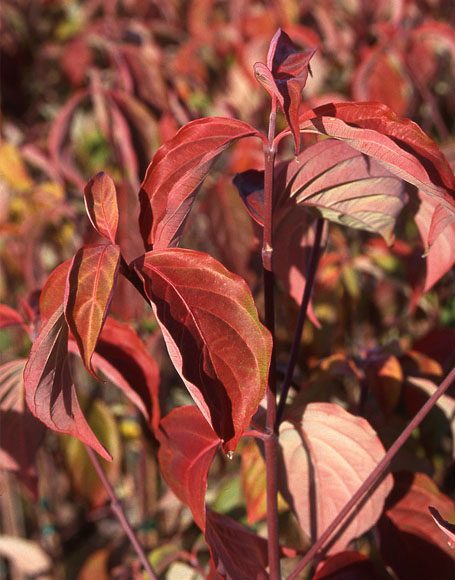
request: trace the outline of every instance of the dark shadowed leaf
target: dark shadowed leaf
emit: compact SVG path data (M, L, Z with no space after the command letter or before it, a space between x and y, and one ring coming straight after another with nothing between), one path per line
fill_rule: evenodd
M120 251L118 246L112 244L84 245L75 255L68 272L65 294L65 316L69 327L75 337L84 364L89 371L94 374L91 363L91 359L100 333L108 313L117 277L120 260Z
M196 524L204 531L206 526L206 518L205 495L207 487L207 478L209 469L215 454L221 443L220 439L214 432L196 407L191 406L177 407L161 420L159 430L157 434L160 444L158 457L161 473L169 486L179 499L191 509Z
M283 465L281 483L281 492L290 506L294 510L305 533L313 539L319 537L368 476L385 453L382 445L376 433L365 419L352 415L336 404L328 403L310 403L305 409L303 416L284 422L280 429L280 442ZM371 528L381 515L385 499L393 484L389 475L368 499L349 525L330 547L331 553L344 549L352 539L358 537Z
M152 427L155 433L160 419L159 394L159 371L157 363L148 351L145 345L131 326L108 317L99 338L92 360L93 367L103 372L128 398L151 423Z
M257 130L246 123L233 119L212 117L195 120L182 127L175 136L158 150L149 166L140 191L141 208L139 222L144 244L147 250L153 246L157 250L178 244L186 218L190 210L196 193L217 157L231 144L238 139L256 135L261 137Z
M455 545L455 524L451 523L444 519L437 509L432 506L429 506L429 510L436 524L447 537L448 539L448 544L451 549L454 549Z
M159 252L149 252L134 262L134 266L144 281L144 287L161 328L172 361L197 405L222 441L225 452L233 450L264 395L271 353L271 339L269 333L260 322L250 290L241 278L225 269L219 262L204 253L181 249L170 249Z
M268 564L267 541L245 528L234 520L226 516L207 510L207 525L205 533L205 537L210 549L216 570L221 577L230 580L265 580L269 577L266 571Z
M115 185L110 176L103 172L94 176L87 184L84 190L84 197L87 213L93 226L99 234L114 244L118 226L119 216L116 191Z
M19 476L29 485L36 476L34 469L34 461L36 453L41 443L45 430L44 425L31 414L25 402L23 378L23 371L26 363L26 359L17 359L0 366L0 423L1 427L0 446L0 465L2 469L18 472Z
M452 578L455 571L455 563L453 551L448 545L447 538L436 525L429 511L429 506L433 506L446 518L451 520L455 519L455 504L451 499L440 492L435 484L427 475L420 473L415 474L402 472L394 475L395 483L393 491L388 498L385 513L381 519L379 525L381 555L399 578L405 580L420 578Z
M399 361L395 356L381 353L376 355L372 354L368 357L365 363L365 373L368 386L372 391L381 409L386 415L390 415L396 408L399 402L401 394L403 381L403 372Z
M61 305L41 328L38 336L34 343L24 371L24 382L26 401L31 412L46 425L49 429L74 436L97 451L104 459L111 460L110 455L99 442L87 423L81 410L77 398L75 387L71 378L68 362L68 330Z
M256 78L279 104L285 114L294 138L296 153L300 151L299 111L302 97L302 91L305 86L309 72L311 71L309 63L315 52L315 48L300 51L286 33L279 28L270 43L267 59L267 65L257 62L254 66Z
M322 564L318 567L313 580L378 580L383 577L376 571L373 562L363 554L353 551L344 551L330 557Z

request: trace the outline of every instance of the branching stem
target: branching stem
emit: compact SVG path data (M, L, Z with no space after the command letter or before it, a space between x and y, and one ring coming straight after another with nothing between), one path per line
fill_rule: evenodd
M380 479L397 453L413 432L421 423L426 416L434 406L438 400L448 389L455 380L455 366L437 389L415 416L392 445L373 471L322 534L315 544L308 551L292 573L288 576L287 580L296 580L300 574L304 569L323 548L336 530L337 530L350 514L351 511L376 484Z

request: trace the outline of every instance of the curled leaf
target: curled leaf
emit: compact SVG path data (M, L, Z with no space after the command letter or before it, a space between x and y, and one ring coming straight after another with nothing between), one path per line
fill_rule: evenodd
M306 84L308 75L311 71L309 62L317 50L313 48L300 51L284 31L278 28L270 44L266 66L262 63L255 63L254 68L257 79L271 95L272 99L276 99L285 114L294 138L296 154L300 149L299 110L302 99L302 91Z
M195 120L182 127L172 139L159 148L148 168L141 186L140 197L141 209L139 219L140 228L146 250L153 248L159 250L178 244L186 218L194 201L195 195L216 159L226 148L238 139L253 136L261 137L258 131L246 123L235 119L212 117Z

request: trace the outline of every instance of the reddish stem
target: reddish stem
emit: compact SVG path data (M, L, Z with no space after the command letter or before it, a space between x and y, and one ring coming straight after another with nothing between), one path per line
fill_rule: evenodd
M269 122L268 143L264 147L265 168L264 177L264 224L262 254L264 285L265 324L272 336L273 344L268 382L267 397L266 430L269 436L264 442L266 470L267 524L268 536L268 556L270 576L270 580L280 580L281 576L280 565L277 497L278 493L278 474L277 470L278 452L278 439L274 429L276 417L276 370L275 347L274 277L272 264L273 246L273 179L275 152L273 141L275 133L276 115L276 102L273 98Z
M128 520L121 504L117 496L115 491L107 478L96 454L87 444L85 447L89 457L96 471L99 478L110 498L111 502L110 506L112 511L117 518L123 529L128 537L146 572L151 580L156 580L157 577L132 527Z
M276 419L276 432L281 422L286 402L287 397L292 381L295 368L305 321L315 279L321 251L321 244L324 222L324 218L318 218L316 228L315 236L308 264L306 275L306 281L300 308L289 359L283 384L278 407Z
M301 561L294 570L288 577L287 580L295 580L304 569L322 549L332 535L349 515L352 510L361 500L366 493L377 483L388 467L394 457L412 433L420 424L434 406L438 400L448 389L455 380L455 366L448 375L395 441L373 471L331 523L316 542L305 555Z

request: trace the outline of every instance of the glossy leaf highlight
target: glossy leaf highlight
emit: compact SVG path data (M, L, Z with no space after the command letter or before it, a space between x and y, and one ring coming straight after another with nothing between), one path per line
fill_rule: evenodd
M327 527L373 470L377 463L385 454L384 449L376 433L365 419L352 415L336 404L328 403L310 403L305 409L302 417L286 421L282 425L280 431L280 443L283 463L281 491L287 502L295 512L304 531L314 541ZM386 497L393 485L389 475L368 499L352 521L330 546L329 554L344 549L352 539L360 536L374 525L381 515Z
M24 385L27 404L32 413L50 429L62 433L74 436L91 447L106 460L111 460L111 456L99 442L89 426L80 408L75 389L70 373L68 361L68 331L63 312L63 307L59 307L56 311L42 327L37 338L34 343L27 363L24 370Z
M175 408L161 420L158 435L160 445L158 457L161 472L166 482L178 498L191 509L196 524L204 531L206 523L205 495L207 487L207 476L215 454L221 443L220 439L214 432L196 407L189 406Z
M264 394L271 354L271 337L259 320L256 308L249 289L242 279L229 271L209 255L191 250L171 249L159 252L150 252L134 262L134 266L144 281L144 288L161 328L172 361L199 409L221 439L225 452L234 450L240 437L249 424Z
M248 124L238 120L218 117L197 119L182 127L175 136L158 150L148 168L141 186L140 197L141 208L139 222L145 248L158 250L177 245L181 236L185 221L193 202L198 189L207 175L211 167L220 154L230 145L240 138L255 136L261 137L258 131Z
M93 226L98 233L114 244L118 227L119 217L115 184L110 176L103 172L100 172L91 179L87 184L84 190L84 200L88 216Z
M100 333L108 313L118 273L120 258L120 251L117 245L84 245L75 255L68 272L65 294L65 316L69 327L74 335L85 366L94 375L91 360Z

